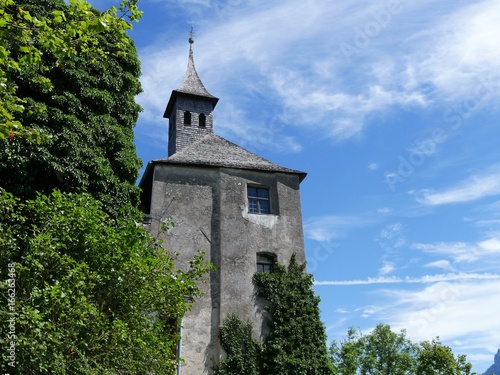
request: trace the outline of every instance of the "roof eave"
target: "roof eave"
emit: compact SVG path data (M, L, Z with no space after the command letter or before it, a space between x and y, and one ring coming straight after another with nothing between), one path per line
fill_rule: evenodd
M157 159L150 162L150 163L155 164L166 164L182 166L189 166L209 168L228 168L244 170L253 170L263 172L273 173L277 173L294 174L299 176L299 181L300 183L304 180L308 173L301 171L291 170L287 171L279 170L270 170L262 168L239 167L235 166L222 165L218 165L203 163L196 163L182 162L170 160L167 158L165 159Z

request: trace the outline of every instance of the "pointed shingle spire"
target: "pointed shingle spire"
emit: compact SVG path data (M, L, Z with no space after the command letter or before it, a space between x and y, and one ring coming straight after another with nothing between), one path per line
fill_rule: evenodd
M190 46L188 64L187 69L182 82L179 88L175 90L173 90L171 96L164 114L164 118L169 118L175 102L179 96L183 96L194 97L202 100L205 99L212 103L212 110L217 103L219 99L208 92L204 86L195 68L192 45L194 42L192 30L189 40Z
M190 44L189 57L187 69L183 80L180 86L177 91L185 93L191 94L213 98L214 96L209 93L204 86L195 68L193 55L192 42L192 38L190 38Z

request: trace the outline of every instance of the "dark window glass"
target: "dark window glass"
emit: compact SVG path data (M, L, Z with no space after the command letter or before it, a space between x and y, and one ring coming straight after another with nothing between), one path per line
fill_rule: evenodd
M191 125L191 112L187 111L185 111L184 114L184 124L187 125Z
M206 127L206 118L205 114L200 114L199 117L199 127L204 127L202 128Z
M266 188L248 187L247 191L248 201L248 207L249 213L264 214L269 214L270 212L269 193L269 189Z
M275 256L268 254L257 254L257 272L267 272L269 273L274 271L275 257Z

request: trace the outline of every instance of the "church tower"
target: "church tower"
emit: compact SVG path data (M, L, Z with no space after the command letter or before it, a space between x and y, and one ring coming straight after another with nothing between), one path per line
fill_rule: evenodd
M168 156L172 155L186 146L208 134L213 133L213 117L212 112L216 105L219 99L208 93L197 73L194 65L193 50L192 51L193 38L189 39L190 45L188 67L181 85L177 90L173 90L165 111L164 118L169 118L169 133Z
M207 259L217 267L211 274L207 283L201 286L205 295L194 302L192 310L184 317L181 335L180 354L185 361L178 370L178 374L193 375L212 374L212 369L224 354L219 343L219 327L227 316L236 313L243 321L252 320L255 339L262 339L267 331L261 303L256 297L253 276L256 272L272 272L275 262L287 264L294 252L299 263L305 259L299 186L306 173L277 165L213 133L213 110L219 100L207 91L199 77L194 65L192 42L190 38L188 67L180 87L172 92L164 114L169 120L168 157L150 161L141 180L142 202L150 230L155 235L160 232L161 221L171 216L176 226L163 236L165 248L180 252L179 267L186 267L198 250L204 251Z

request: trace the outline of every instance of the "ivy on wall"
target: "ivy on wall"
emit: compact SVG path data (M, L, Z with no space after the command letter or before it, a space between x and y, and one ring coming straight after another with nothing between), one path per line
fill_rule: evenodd
M230 375L234 374L245 375L259 375L259 359L262 354L262 344L252 338L252 324L249 322L242 322L237 315L232 315L226 318L222 326L220 326L220 337L223 348L227 355L221 362L218 369L214 372L218 375Z
M253 278L257 288L257 295L267 300L266 310L270 316L269 326L271 332L261 345L253 339L251 323L244 323L236 316L227 317L220 330L221 344L227 355L215 370L215 375L269 375L330 375L334 373L327 354L326 337L324 326L320 319L319 298L314 294L312 275L305 273L305 264L298 264L293 254L288 268L282 265L277 265L272 273L256 273Z

